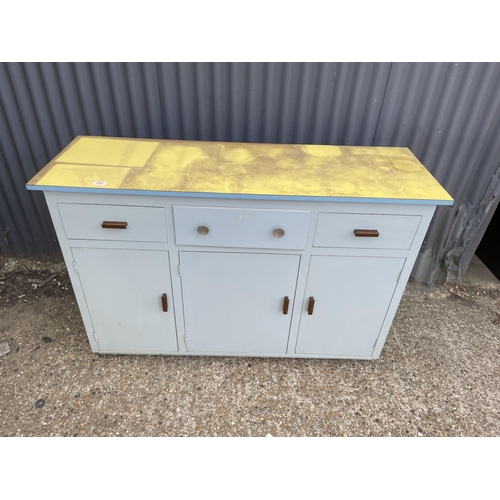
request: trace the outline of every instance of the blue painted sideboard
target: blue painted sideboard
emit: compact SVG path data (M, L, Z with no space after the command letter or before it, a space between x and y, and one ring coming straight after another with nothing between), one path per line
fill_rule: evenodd
M261 356L376 359L380 354L417 255L437 205L454 201L406 148L365 148L325 146L250 144L79 137L28 183L27 188L44 192L93 352L104 353L190 355Z

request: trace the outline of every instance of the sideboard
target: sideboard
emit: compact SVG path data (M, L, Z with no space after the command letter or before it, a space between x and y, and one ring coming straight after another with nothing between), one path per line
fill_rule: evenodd
M79 136L28 183L26 188L44 192L92 350L99 353L189 355L260 356L371 359L379 357L411 271L437 205L452 205L452 198L407 148L267 144L111 138Z

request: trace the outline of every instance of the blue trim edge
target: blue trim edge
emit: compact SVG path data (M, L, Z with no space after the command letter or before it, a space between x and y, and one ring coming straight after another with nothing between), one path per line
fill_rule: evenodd
M27 190L40 191L53 191L60 192L117 194L121 195L125 194L132 195L161 196L207 198L240 199L265 200L315 201L347 202L362 203L382 203L405 204L428 205L453 205L454 200L428 200L406 199L384 198L371 198L337 197L303 196L271 195L228 194L216 193L176 192L159 191L106 189L67 187L39 186L27 185Z

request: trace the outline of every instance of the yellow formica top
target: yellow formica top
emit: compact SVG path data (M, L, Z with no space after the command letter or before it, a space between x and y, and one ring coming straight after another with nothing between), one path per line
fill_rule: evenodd
M396 200L438 204L452 204L453 200L434 178L406 147L367 147L320 145L288 145L282 144L133 139L79 136L32 179L27 184L27 189L86 192L104 190L108 192L158 194L196 194L254 198L291 197L297 199L322 198L359 199Z

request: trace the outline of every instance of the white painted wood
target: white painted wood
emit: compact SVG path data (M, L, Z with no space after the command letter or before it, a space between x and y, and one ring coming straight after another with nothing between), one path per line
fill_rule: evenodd
M310 213L306 211L218 207L194 207L173 205L175 229L175 236L177 245L211 246L224 247L276 249L304 249ZM276 229L284 231L282 236L278 237L273 234ZM206 228L207 234L200 234L197 229L201 227Z
M296 255L237 253L219 253L181 252L180 259L182 270L182 290L188 351L209 353L214 352L223 352L227 354L251 352L286 354L300 256ZM289 311L287 315L283 314L284 297L289 296Z
M145 196L128 194L45 192L47 201L85 326L92 350L99 353L241 356L304 357L351 359L374 359L380 355L407 280L436 206L313 201L226 199L213 198ZM306 293L310 259L323 257L341 259L345 257L399 259L405 262L393 295L384 305L386 313L379 323L379 333L372 351L368 353L364 347L359 353L295 353L305 317ZM103 303L120 284L103 284L103 279L94 276L92 287L86 286L85 291L72 265L73 258L72 249L105 250L111 253L127 251L149 256L169 253L170 266L163 275L155 259L143 258L144 266L141 273L145 279L166 282L173 295L173 321L176 346L162 344L154 334L141 346L122 343L120 339L110 345L99 345L94 337L93 313L86 302L86 296L99 286L108 290L99 297ZM211 246L178 243L175 238L174 205L195 208L207 213L238 212L249 210L254 213L306 212L308 221L299 248L286 247L280 248L262 247L258 236L243 243L234 236L234 230L226 226L226 240L218 240ZM232 332L244 331L247 324L253 335L231 337L226 328L222 337L218 336L221 330L217 315L205 323L188 307L183 299L186 273L192 282L190 289L202 294L205 289L215 309L220 305L217 298L224 296L234 302L242 292L244 281L265 283L271 273L269 269L276 266L263 265L265 272L251 262L258 257L262 263L269 258L285 261L288 271L281 270L277 275L284 284L293 275L295 302L291 298L286 330L281 323L271 329L278 335L259 336L260 329L256 325L269 322L270 315L265 315L265 321L257 317L245 318L238 322L233 318ZM349 216L358 215L392 216L418 218L421 222L413 233L410 248L383 248L319 247L313 245L319 217L332 214ZM129 209L152 208L162 212L163 234L151 242L151 231L135 240L91 239L79 233L76 240L67 238L57 204L71 204L92 206L101 219L102 211L111 205ZM182 278L178 274L178 265L186 254L205 255L209 266L203 266L207 277L194 273L184 263ZM198 323L197 330L201 340L208 343L208 350L195 350L190 342L187 347L183 339L192 318ZM229 271L225 270L226 259L217 260L217 255L241 256ZM372 294L377 294L387 278L383 275L381 284L373 283ZM233 276L224 290L221 277L226 272ZM133 315L150 314L145 307ZM133 318L127 317L126 323L135 328ZM256 300L249 292L247 301ZM102 259L96 254L96 266ZM363 330L354 334L364 336ZM288 265L290 257L295 265ZM268 285L269 293L274 285Z
M285 354L270 352L271 353L253 352L228 353L226 352L212 352L208 353L202 352L183 352L179 351L174 353L169 351L162 352L162 351L135 350L133 351L124 351L119 354L128 355L150 355L201 356L234 357L254 357L259 358L263 357L276 358L297 358L308 359L312 358L323 359L341 359L364 360L373 360L373 356L343 356L339 355L335 356L327 355L318 355L298 354L294 353L290 354ZM117 352L100 350L99 354L117 354Z
M104 351L118 353L126 351L132 352L143 350L167 352L178 350L175 325L174 306L170 281L170 273L168 252L135 250L90 248L72 248L72 253L78 269L78 274L92 320L92 324L100 349ZM162 308L162 293L167 293L168 311L164 312Z
M167 238L164 209L159 207L138 207L110 205L72 204L59 202L58 206L67 239L127 241L158 242L166 242ZM127 223L126 229L118 229L102 228L103 221L118 221Z
M45 197L54 226L58 240L61 249L68 274L70 278L75 296L82 318L89 343L93 352L102 352L93 334L93 325L80 282L79 277L73 264L73 257L69 243L71 241L66 238L64 230L57 205L60 193L44 192Z
M315 354L354 356L370 356L373 350L405 260L401 258L312 256L309 271L297 344L295 353L316 355ZM311 296L315 299L313 312L309 316L308 307Z
M392 215L319 213L313 246L318 247L334 247L380 249L409 249L421 220L421 216ZM354 229L363 229L376 230L380 233L378 237L359 237L354 234Z
M55 194L59 203L79 203L99 205L141 206L154 207L163 207L170 210L173 205L182 206L205 207L221 207L290 210L307 210L318 213L326 212L337 213L385 214L410 215L420 215L427 210L434 210L435 205L397 205L385 203L354 203L323 201L291 201L285 197L281 200L259 200L237 199L197 198L195 194L191 197L182 197L145 196L126 194L88 193L46 192L46 194Z
M379 336L372 355L373 359L377 359L380 355L388 334L399 304L404 292L413 267L436 208L435 206L422 207L422 219L414 239L411 249L408 251L405 265L402 271L395 291L390 304Z

